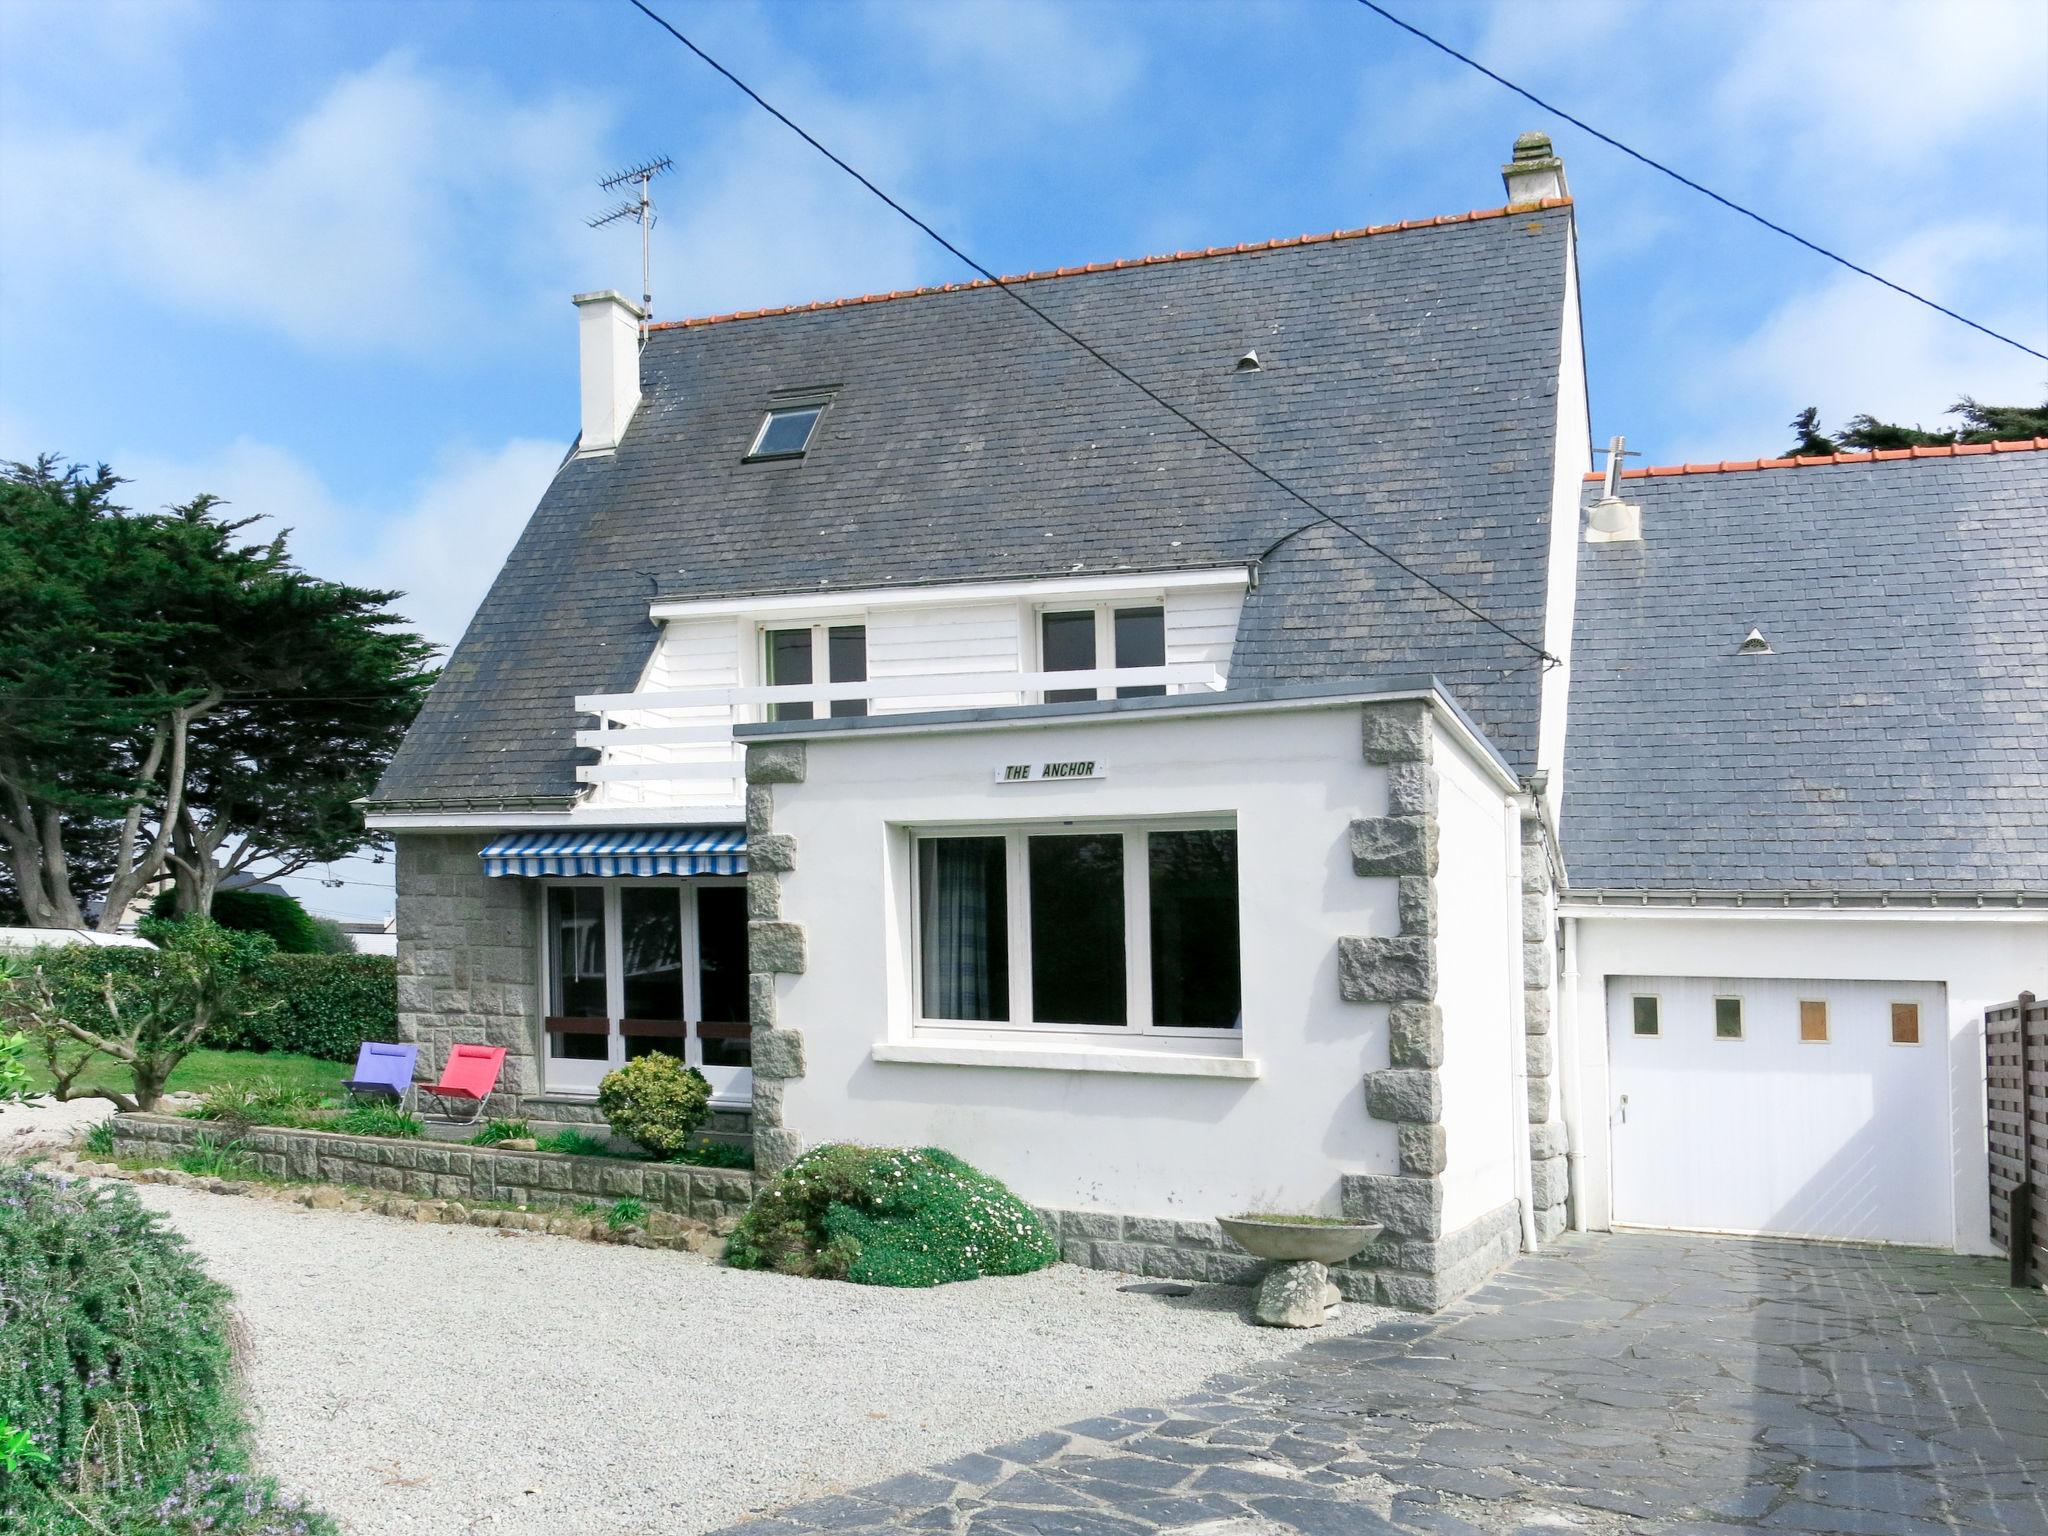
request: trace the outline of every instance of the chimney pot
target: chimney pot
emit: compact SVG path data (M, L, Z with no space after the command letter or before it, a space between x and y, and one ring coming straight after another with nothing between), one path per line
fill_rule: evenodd
M581 425L577 454L581 456L612 452L620 441L641 398L639 357L642 310L613 289L573 296L579 313Z
M1520 135L1515 141L1510 162L1501 168L1510 207L1568 196L1562 160L1555 153L1550 137L1545 133L1533 131Z

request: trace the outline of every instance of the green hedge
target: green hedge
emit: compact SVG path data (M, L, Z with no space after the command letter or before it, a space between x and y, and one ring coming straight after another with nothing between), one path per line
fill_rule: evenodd
M214 1049L275 1050L352 1063L363 1040L397 1040L395 960L390 956L279 954L266 958L259 971L258 991L269 1006L258 1015L211 1030L201 1044ZM118 992L124 977L145 977L158 961L156 949L77 947L40 948L24 958L24 968L41 967L70 1018L93 1030L107 1027L103 985L112 976Z

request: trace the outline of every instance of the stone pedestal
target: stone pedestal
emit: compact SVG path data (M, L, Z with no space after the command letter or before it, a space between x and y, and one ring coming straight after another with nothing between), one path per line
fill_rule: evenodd
M1316 1260L1277 1264L1261 1282L1256 1297L1254 1313L1257 1322L1269 1326L1303 1328L1320 1326L1328 1314L1341 1300L1339 1291L1330 1281L1327 1267Z

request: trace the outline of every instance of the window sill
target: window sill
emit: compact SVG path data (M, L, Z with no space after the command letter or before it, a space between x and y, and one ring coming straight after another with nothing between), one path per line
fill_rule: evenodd
M877 1062L1104 1073L1149 1076L1200 1077L1235 1080L1255 1080L1263 1075L1262 1063L1256 1058L1145 1051L1115 1050L1085 1045L1064 1046L995 1042L912 1042L879 1042L871 1048L870 1057Z

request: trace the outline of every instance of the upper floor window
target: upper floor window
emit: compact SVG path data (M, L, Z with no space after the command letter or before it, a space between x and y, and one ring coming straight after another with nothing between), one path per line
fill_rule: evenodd
M811 405L771 409L765 415L745 458L752 460L801 457L807 450L823 410L823 405Z
M1040 650L1042 671L1091 671L1105 665L1099 658L1112 657L1110 664L1117 668L1164 666L1165 662L1164 610L1161 606L1123 607L1105 605L1088 608L1044 611L1040 617ZM1050 703L1097 699L1104 694L1096 688L1048 689L1044 699ZM1164 685L1135 685L1116 688L1113 696L1123 698L1165 695Z
M816 682L855 683L867 681L865 626L817 624L763 631L763 672L769 686L803 685ZM809 701L771 704L769 718L776 720L803 720L815 718L817 710ZM866 699L840 699L831 701L826 712L835 717L867 715ZM818 677L818 657L824 657L824 678Z

